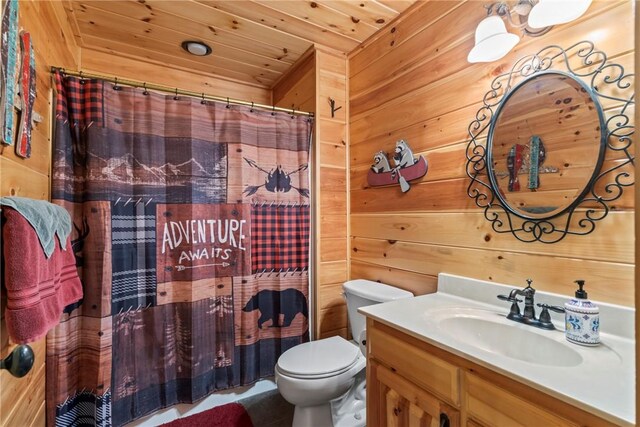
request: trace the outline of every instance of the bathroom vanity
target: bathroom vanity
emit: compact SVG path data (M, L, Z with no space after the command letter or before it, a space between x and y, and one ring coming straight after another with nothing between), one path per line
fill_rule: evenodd
M442 274L439 278L439 289L437 293L400 301L362 308L361 312L367 316L367 426L584 426L633 425L635 417L634 390L633 309L603 305L603 344L593 348L578 346L565 341L561 315L554 315L555 331L545 331L507 320L508 304L504 306L495 297L514 288L471 279ZM536 295L538 302L558 305L566 297L539 291ZM622 329L628 323L629 333Z

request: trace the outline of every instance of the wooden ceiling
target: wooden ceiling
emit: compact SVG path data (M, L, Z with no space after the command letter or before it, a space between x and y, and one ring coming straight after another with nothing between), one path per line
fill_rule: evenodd
M83 47L214 74L263 87L271 87L300 57L313 43L347 53L387 24L417 0L283 0L228 0L224 1L150 0L109 1L99 0L66 0L66 9L73 26L78 44ZM202 40L213 48L212 54L204 57L191 56L180 47L184 40Z

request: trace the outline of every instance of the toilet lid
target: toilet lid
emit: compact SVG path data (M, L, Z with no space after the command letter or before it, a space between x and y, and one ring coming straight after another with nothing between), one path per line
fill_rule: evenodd
M278 368L283 374L300 378L320 378L339 374L349 369L356 361L361 354L359 348L341 337L337 336L301 344L288 350L279 357L277 364Z

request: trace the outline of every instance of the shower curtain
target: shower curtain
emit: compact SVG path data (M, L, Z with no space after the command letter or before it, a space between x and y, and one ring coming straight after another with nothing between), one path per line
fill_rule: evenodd
M47 337L47 401L48 425L121 425L161 408L181 402L193 402L217 390L248 384L272 374L279 354L308 339L308 279L310 218L309 153L312 124L310 118L179 96L158 94L97 80L82 79L56 74L56 117L53 149L52 200L70 211L74 226L72 245L84 290L84 300L77 306L67 308L61 323Z

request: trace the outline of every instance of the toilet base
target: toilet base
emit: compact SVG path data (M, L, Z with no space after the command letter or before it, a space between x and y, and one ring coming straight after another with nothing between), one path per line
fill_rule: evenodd
M334 427L366 427L366 369L363 370L357 374L354 380L354 384L349 391L342 397L331 402L333 423Z
M320 405L303 407L299 405L295 407L293 422L291 427L333 427L331 407L330 403Z

